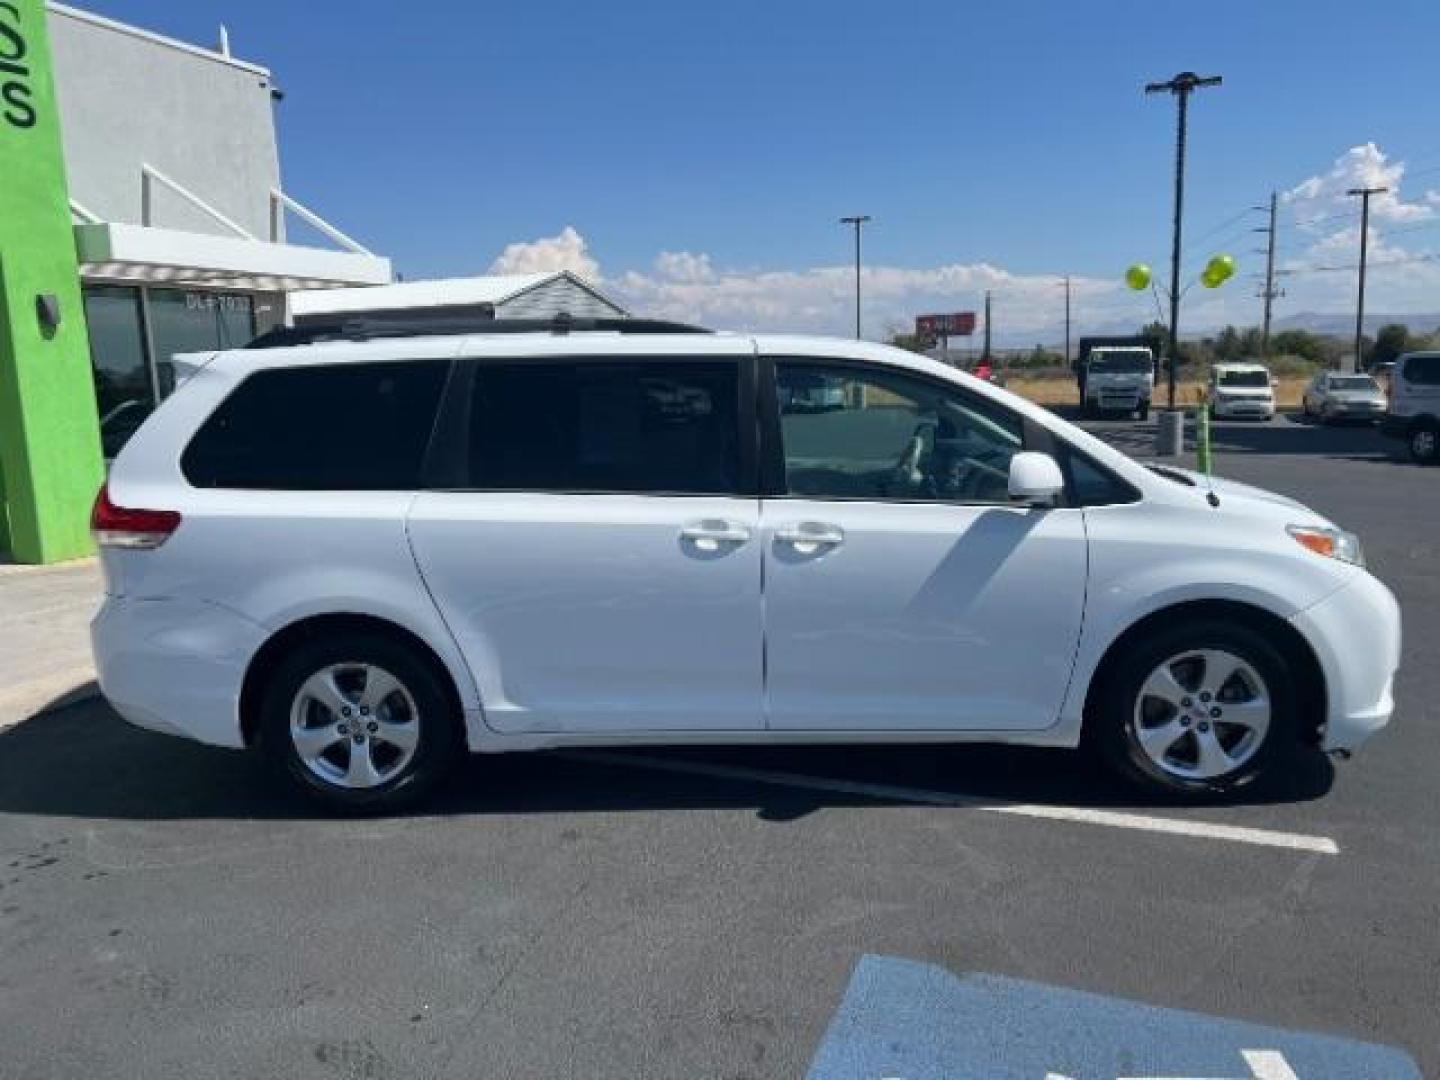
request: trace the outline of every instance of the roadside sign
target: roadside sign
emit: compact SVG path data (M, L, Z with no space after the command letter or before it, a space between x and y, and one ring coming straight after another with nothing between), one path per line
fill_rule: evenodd
M808 1080L888 1079L893 1080L1422 1080L1416 1062L1401 1050L1330 1036L1268 1027L987 974L956 975L940 967L897 958L866 955L860 961L808 1073Z
M918 337L931 339L950 336L968 336L974 333L978 318L973 310L947 313L920 315L915 319L915 332Z

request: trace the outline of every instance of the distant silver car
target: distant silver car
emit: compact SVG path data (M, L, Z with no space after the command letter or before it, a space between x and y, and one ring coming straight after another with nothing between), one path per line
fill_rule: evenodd
M1385 393L1375 378L1367 374L1349 374L1333 372L1323 372L1316 375L1307 386L1302 399L1303 411L1307 417L1316 417L1326 423L1344 420L1377 421L1384 413L1387 405Z

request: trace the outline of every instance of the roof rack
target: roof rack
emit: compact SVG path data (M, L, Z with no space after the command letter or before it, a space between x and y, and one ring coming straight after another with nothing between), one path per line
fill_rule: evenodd
M597 331L625 334L695 334L712 333L708 329L678 322L632 318L577 318L563 312L549 319L502 319L468 316L416 317L357 317L331 322L310 322L300 326L275 328L255 338L245 348L260 349L312 344L329 341L365 341L381 338L481 334L548 333L563 335L573 332Z

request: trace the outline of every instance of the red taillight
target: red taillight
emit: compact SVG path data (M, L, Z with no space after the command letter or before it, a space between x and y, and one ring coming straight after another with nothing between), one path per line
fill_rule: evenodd
M92 511L91 528L99 546L138 549L153 549L164 543L181 523L181 514L175 511L127 508L115 505L110 499L107 484L100 488Z

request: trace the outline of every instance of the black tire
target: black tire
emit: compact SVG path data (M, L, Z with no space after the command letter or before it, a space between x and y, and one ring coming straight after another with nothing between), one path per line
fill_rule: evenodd
M459 756L463 747L461 719L454 709L446 672L430 657L402 639L372 630L306 640L287 654L271 673L260 697L259 748L275 770L303 792L334 809L355 813L387 811L418 802L433 790ZM413 702L419 737L408 761L382 782L369 787L349 787L327 781L303 761L291 734L292 708L306 680L330 667L370 665L392 675L410 698L403 711ZM383 734L374 736L377 751L403 756L383 742ZM350 740L341 738L335 746L350 751ZM372 732L384 725L370 724Z
M1111 666L1086 718L1086 741L1101 759L1128 782L1146 791L1186 799L1202 799L1236 791L1268 773L1281 771L1298 751L1298 694L1292 670L1284 655L1264 635L1242 623L1212 619L1192 619L1144 636ZM1182 776L1161 767L1141 748L1137 735L1136 713L1142 687L1154 672L1173 657L1195 650L1223 650L1242 660L1261 678L1270 705L1269 726L1253 751L1236 769L1203 780Z
M1429 421L1422 421L1412 425L1407 435L1407 446L1411 459L1418 464L1425 465L1435 464L1440 457L1440 427Z

